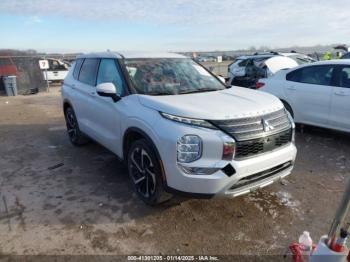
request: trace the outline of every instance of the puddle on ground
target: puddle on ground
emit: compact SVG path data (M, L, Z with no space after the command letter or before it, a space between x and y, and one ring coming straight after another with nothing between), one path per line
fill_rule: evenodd
M299 216L300 219L303 220L300 209L298 208L301 204L299 200L294 199L292 195L288 192L284 191L272 192L262 190L258 191L252 193L248 195L248 200L252 202L257 209L262 212L269 215L275 220L280 214L281 209L285 207L290 208L291 211Z

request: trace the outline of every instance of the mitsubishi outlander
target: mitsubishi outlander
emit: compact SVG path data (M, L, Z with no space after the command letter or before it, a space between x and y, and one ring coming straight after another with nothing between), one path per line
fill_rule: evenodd
M278 98L270 94L233 86L228 87L209 71L192 60L181 55L170 53L122 53L106 52L82 55L77 57L64 81L62 89L63 107L69 137L72 144L80 146L92 139L110 150L126 163L131 180L139 197L147 204L154 205L169 199L173 194L183 194L197 198L226 197L234 197L271 184L291 173L296 155L296 148L294 144L294 122Z

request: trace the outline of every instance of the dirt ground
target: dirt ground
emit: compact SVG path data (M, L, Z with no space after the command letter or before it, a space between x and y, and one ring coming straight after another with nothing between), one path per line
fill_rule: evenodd
M283 254L290 243L296 240L304 230L310 231L314 240L327 233L347 180L350 175L350 135L317 128L305 127L304 133L298 132L296 138L298 153L295 170L285 181L271 185L263 190L233 199L196 200L176 198L159 207L149 207L138 199L132 189L125 167L108 151L94 142L82 148L71 145L66 134L59 91L56 87L49 93L41 93L35 96L0 97L0 253L6 254L153 254L231 255L236 254Z

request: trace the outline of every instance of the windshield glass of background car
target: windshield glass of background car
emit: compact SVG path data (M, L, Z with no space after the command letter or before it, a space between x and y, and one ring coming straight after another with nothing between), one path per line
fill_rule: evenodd
M126 69L138 93L152 95L172 95L186 93L205 91L212 91L225 89L225 86L218 80L202 67L190 59L180 58L166 58L150 59L125 59L125 63Z

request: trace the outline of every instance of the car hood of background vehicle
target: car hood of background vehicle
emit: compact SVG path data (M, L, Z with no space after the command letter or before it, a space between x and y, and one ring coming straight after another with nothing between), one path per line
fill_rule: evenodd
M189 94L162 96L157 96L139 95L139 102L146 107L162 112L178 116L200 119L210 120L231 119L256 116L266 114L277 110L283 108L283 104L274 96L263 92L234 86L235 87L219 91Z

